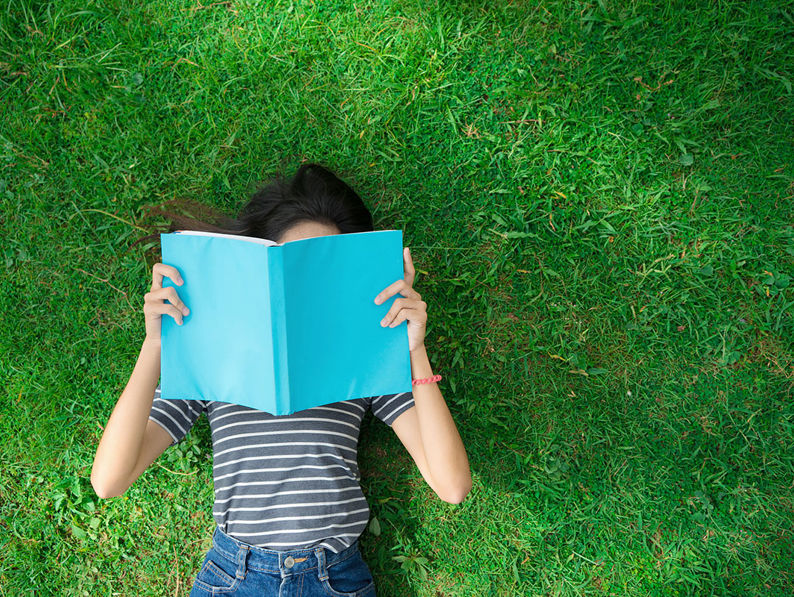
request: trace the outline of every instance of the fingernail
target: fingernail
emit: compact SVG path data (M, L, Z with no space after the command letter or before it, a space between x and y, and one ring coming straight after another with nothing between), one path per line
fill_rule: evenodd
M386 321L385 319L380 322L381 327L386 325Z
M183 312L185 315L189 314L190 310L186 307L183 308Z

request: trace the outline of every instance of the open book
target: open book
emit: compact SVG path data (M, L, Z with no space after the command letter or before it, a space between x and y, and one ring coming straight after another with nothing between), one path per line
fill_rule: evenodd
M406 321L392 328L379 325L399 293L377 306L374 302L376 295L392 283L404 277L401 229L322 236L281 243L246 236L190 231L179 231L161 234L162 263L176 267L185 281L181 286L164 277L163 287L173 286L190 311L180 327L171 316L162 316L161 339L161 394L162 398L210 400L240 404L279 416L338 401L412 391L410 357Z

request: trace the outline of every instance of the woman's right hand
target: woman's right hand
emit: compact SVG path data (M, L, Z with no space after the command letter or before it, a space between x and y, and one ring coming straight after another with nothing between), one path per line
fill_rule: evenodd
M183 324L183 316L189 315L190 311L180 298L174 287L163 287L162 282L164 275L178 285L182 285L183 281L178 270L174 267L159 262L153 265L151 290L144 295L144 308L146 336L146 340L154 340L159 342L161 338L161 315L167 314L173 317L179 326Z

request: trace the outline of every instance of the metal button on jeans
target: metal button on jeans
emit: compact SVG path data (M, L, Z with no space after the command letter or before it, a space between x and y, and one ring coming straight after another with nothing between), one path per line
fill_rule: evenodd
M284 565L288 568L290 568L294 566L295 562L294 558L292 556L288 556L284 561Z

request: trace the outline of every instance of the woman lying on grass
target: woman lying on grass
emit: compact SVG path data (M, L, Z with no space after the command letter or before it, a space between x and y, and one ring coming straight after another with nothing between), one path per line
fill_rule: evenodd
M466 451L432 371L425 348L426 304L412 285L416 274L408 248L404 252L404 275L372 298L378 305L399 293L380 325L393 327L406 320L413 380L425 380L412 386L412 392L342 401L278 417L249 407L208 400L170 400L159 396L161 316L167 314L180 325L190 310L180 299L175 288L161 286L165 276L179 286L184 283L175 267L158 262L153 266L151 291L144 295L145 337L135 368L112 413L98 447L91 475L92 484L100 498L120 496L166 448L181 441L202 412L206 413L212 432L215 494L213 543L193 584L190 596L213 594L303 596L326 595L375 596L374 580L360 553L358 539L369 521L369 508L358 481L357 446L362 419L368 408L395 431L430 487L446 502L461 503L472 486ZM235 220L223 218L223 227L193 221L189 228L264 238L281 243L318 236L373 231L372 216L358 195L345 183L320 165L302 165L291 182L274 181L256 193ZM177 222L184 221L179 215L169 214Z

